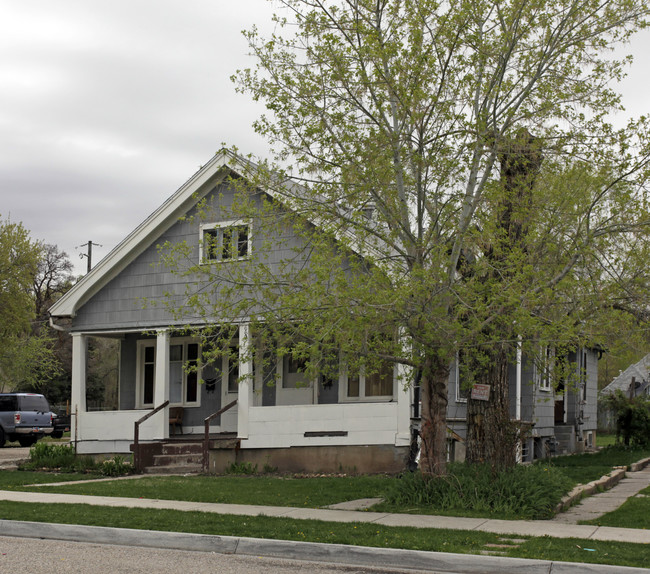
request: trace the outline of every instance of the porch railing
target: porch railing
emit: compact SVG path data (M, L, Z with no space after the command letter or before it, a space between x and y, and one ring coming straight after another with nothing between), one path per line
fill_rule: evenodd
M142 417L134 423L134 441L133 445L134 461L134 469L137 473L142 472L142 460L139 441L139 429L141 424L160 411L169 405L169 400L166 401Z
M210 415L204 419L204 428L203 451L203 472L207 474L209 469L209 424L211 420L219 416L233 407L238 403L237 399L236 399L218 411Z

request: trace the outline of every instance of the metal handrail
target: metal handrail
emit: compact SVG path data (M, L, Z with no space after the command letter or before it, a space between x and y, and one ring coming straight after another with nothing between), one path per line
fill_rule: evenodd
M134 423L134 441L133 445L134 461L134 468L135 472L141 472L141 464L142 466L139 439L139 428L141 424L158 412L168 406L170 401L166 399L166 401L142 417Z
M218 411L210 415L204 419L204 428L203 451L203 472L206 473L208 472L209 460L209 424L212 419L222 414L230 409L236 405L238 401L236 399Z

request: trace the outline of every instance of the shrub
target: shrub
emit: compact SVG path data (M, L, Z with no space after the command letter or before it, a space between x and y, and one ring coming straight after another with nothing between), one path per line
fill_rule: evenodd
M484 513L488 512L522 518L546 518L552 515L561 498L572 487L572 481L559 471L548 465L521 465L500 472L495 475L489 465L474 465L453 463L448 466L449 473L446 477L426 479L418 472L404 475L387 494L386 501L395 505L427 507L432 511L458 511Z
M613 411L616 422L616 436L617 442L622 441L625 446L648 446L650 443L650 400L645 396L641 396L630 398L625 395L622 391L618 390L616 392L602 399L603 405Z
M30 449L30 455L29 462L23 466L28 469L38 469L42 468L68 470L74 467L76 462L76 453L72 446L49 443L39 442Z
M131 463L125 461L124 457L118 456L98 464L91 456L78 456L72 446L53 443L44 443L40 442L31 448L29 461L21 466L21 470L53 470L65 472L77 472L86 473L97 472L106 476L117 476L128 474L134 470Z

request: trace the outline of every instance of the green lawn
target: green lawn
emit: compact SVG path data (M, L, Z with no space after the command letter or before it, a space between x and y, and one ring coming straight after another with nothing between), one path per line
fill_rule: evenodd
M616 466L627 466L644 458L650 457L650 448L628 448L620 446L608 446L595 453L560 456L550 459L550 464L559 469L578 484L585 484L606 475Z
M89 479L100 478L99 475L75 473L36 472L32 471L16 471L0 470L0 489L9 490L17 489L26 485L73 481L84 481Z
M529 538L521 537L522 543L511 543L509 537L485 532L391 527L368 523L330 523L321 521L268 517L248 517L168 510L114 508L81 505L45 504L4 502L0 507L0 519L87 525L264 538L331 543L375 547L384 547L472 554L494 549L490 544L511 544L511 548L503 549L506 556L562 561L612 564L645 568L650 562L650 547L646 545L574 539L558 539L546 537Z
M349 524L267 517L248 517L148 509L134 509L73 505L2 502L0 506L0 519L19 520L164 530L171 531L308 541L476 554L491 549L490 545L508 544L507 537L481 532L389 527L362 523ZM170 477L157 476L91 483L74 482L93 477L88 475L13 471L0 471L0 489L29 490L95 495L136 497L193 501L304 507L319 507L356 498L382 497L400 478L386 476L320 477L301 478L286 476L204 476ZM506 556L646 567L650 562L650 546L574 539L530 538L520 537L524 541L504 550ZM650 454L627 449L606 449L597 454L555 458L551 463L574 479L586 482L610 471L612 465L628 464ZM647 518L650 514L650 498L635 498L618 510L595 522L615 526L648 528ZM55 487L30 485L67 481L71 483ZM392 511L408 511L404 508Z
M382 497L387 485L397 479L382 476L330 477L302 478L261 476L175 476L171 477L159 476L146 477L125 481L121 480L91 483L83 483L49 487L28 487L29 481L24 477L22 485L17 483L8 487L15 489L90 495L191 501L200 502L287 506L315 508L350 500L372 497ZM4 483L4 473L0 473L0 489ZM30 473L35 476L40 473Z
M585 524L593 524L601 526L606 526L645 529L650 529L650 486L639 492L640 496L636 496L629 499L620 507L616 510L608 513L594 520L582 522Z

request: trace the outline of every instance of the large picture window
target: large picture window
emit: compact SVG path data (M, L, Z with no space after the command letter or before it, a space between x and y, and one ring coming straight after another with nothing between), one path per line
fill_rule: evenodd
M200 259L202 263L227 262L250 258L251 248L251 228L250 223L242 221L228 221L201 225L200 231Z

